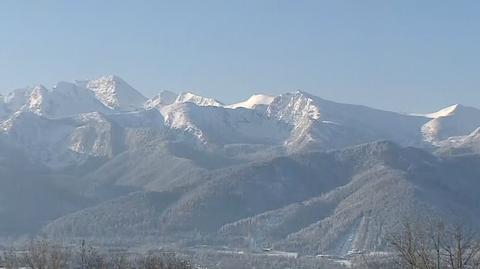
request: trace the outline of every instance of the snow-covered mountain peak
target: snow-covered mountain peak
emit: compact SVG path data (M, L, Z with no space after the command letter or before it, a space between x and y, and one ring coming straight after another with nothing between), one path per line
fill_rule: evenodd
M267 109L267 116L286 122L290 124L295 124L300 121L309 120L318 120L320 117L320 109L317 104L313 96L307 93L300 91L283 94L274 98L271 103Z
M98 100L93 92L82 86L73 83L63 82L59 82L50 90L43 87L37 87L33 88L28 99L24 109L49 118L60 118L72 116L82 113L95 112L106 112L110 110L106 107Z
M165 90L166 91L162 91L158 94L151 98L146 101L144 106L146 109L157 108L161 108L170 104L174 103L178 96L178 94Z
M422 131L425 141L436 144L440 141L445 140L451 137L465 136L471 133L480 126L480 110L476 108L456 104L443 109L437 112L426 115L428 117L432 119L422 127Z
M49 91L42 85L36 85L38 86L29 87L15 90L3 98L1 102L5 112L9 111L11 114L20 110L24 110L31 111L38 114L41 114L41 110L45 103L45 95L47 95Z
M135 109L143 106L147 98L123 80L117 76L109 75L110 76L105 76L98 79L87 81L89 82L76 82L81 85L84 84L86 88L94 92L98 100L110 109L129 110Z
M254 109L259 106L267 106L271 104L275 97L267 95L261 94L256 94L251 96L251 97L244 101L227 106L225 107L234 109L237 108L241 108Z
M445 117L449 116L453 114L459 110L463 108L463 106L459 104L456 104L442 109L436 112L423 115L429 118L435 119L436 118Z
M184 92L179 95L176 100L177 103L193 103L199 106L214 106L219 107L224 105L220 102L212 98L205 97L189 92Z

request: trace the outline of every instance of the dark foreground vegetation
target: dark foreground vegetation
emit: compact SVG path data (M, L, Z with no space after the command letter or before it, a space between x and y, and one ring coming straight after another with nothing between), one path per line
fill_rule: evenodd
M418 222L409 221L404 223L402 229L396 233L392 234L389 239L390 251L391 255L383 255L366 257L366 256L357 257L354 263L358 269L444 269L480 269L480 241L476 233L472 229L468 229L461 225L448 225L440 221Z
M78 247L68 247L45 240L33 240L24 248L16 249L12 248L4 250L0 258L0 268L11 269L23 268L34 269L188 269L193 268L189 261L179 258L175 254L169 253L158 253L136 254L116 252L101 252L95 248L86 244L84 242Z

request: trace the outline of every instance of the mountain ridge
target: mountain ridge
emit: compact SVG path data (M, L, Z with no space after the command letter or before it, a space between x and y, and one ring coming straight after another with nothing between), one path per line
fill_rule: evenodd
M249 240L254 239L259 246L270 245L277 249L311 255L326 253L333 255L344 255L353 251L384 250L389 231L401 228L400 219L409 217L440 216L449 221L466 215L476 224L480 221L475 215L478 210L475 206L479 201L473 189L480 184L476 178L480 158L455 157L448 160L437 157L419 149L402 147L389 141L380 141L327 152L314 152L290 154L253 163L246 163L207 171L189 188L156 190L144 189L145 194L160 197L171 197L166 204L157 204L132 194L102 203L98 207L90 208L63 217L49 224L44 230L49 236L73 238L102 238L91 223L107 228L102 222L123 223L120 218L125 218L134 223L108 231L111 237L122 233L123 228L130 230L130 244L147 237L157 241L159 237L168 242L179 240L178 246L196 244L226 245L232 248L249 248ZM139 203L143 205L135 211L146 213L136 220L122 214L121 208L125 205L131 206ZM132 227L146 223L144 229L132 233ZM353 241L346 245L345 237L353 236ZM456 183L451 180L453 175L457 175ZM71 230L67 227L79 227L80 230ZM455 198L462 192L464 199ZM159 211L147 211L153 207ZM144 238L143 233L150 235Z
M243 102L226 105L215 99L194 94L163 91L148 99L117 76L107 76L96 80L61 82L51 89L39 86L16 90L0 100L0 184L0 226L17 235L37 235L43 233L53 238L80 239L128 245L163 244L181 247L204 245L251 249L264 245L273 246L277 249L311 255L326 254L345 255L351 252L384 250L388 233L398 228L399 218L432 215L453 223L453 217L463 218L479 224L478 196L480 167L480 110L456 105L428 115L410 115L326 100L303 91L295 91L275 96L255 95ZM17 230L10 220L26 222ZM31 217L21 216L26 211Z
M472 139L473 133L480 125L480 110L459 105L452 106L428 115L408 115L375 109L359 105L342 104L326 100L303 91L296 91L273 97L259 94L251 96L247 101L228 106L212 98L205 97L188 92L177 94L165 91L152 98L148 99L117 76L111 75L92 80L71 82L60 82L51 89L39 86L17 90L1 99L0 110L0 121L4 125L15 120L15 115L20 111L28 111L48 119L56 119L72 117L95 112L109 115L135 113L139 111L158 110L163 118L163 124L159 121L150 126L144 124L141 128L156 129L161 125L177 134L174 140L186 140L200 147L207 144L220 146L248 144L282 147L288 152L299 151L308 149L327 150L383 139L391 140L403 145L430 148L463 148L469 146L477 148ZM148 118L140 119L138 121L149 122ZM137 113L141 117L148 114ZM470 143L458 143L464 140Z

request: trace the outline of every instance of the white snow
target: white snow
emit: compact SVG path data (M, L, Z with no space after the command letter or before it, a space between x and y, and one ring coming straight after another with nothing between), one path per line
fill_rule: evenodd
M413 115L424 116L428 118L434 119L442 117L446 117L451 115L462 105L456 104L451 106L450 106L433 113L423 114L415 114Z
M281 144L284 139L288 136L289 131L289 127L272 119L267 118L253 110L239 110L213 106L201 106L191 103L177 103L161 108L161 112L165 119L165 125L173 129L181 130L197 138L200 142L204 143L211 142L221 144L237 143L272 144Z
M0 126L2 136L10 145L14 145L20 148L27 152L32 160L39 161L52 167L56 167L66 163L70 163L72 159L68 156L68 137L75 127L67 122L53 121L40 116L32 112L26 112L18 111L11 118L3 122Z
M120 78L116 76L111 75L109 76L105 76L98 79L92 80L85 82L78 82L78 84L87 86L85 87L94 92L98 100L106 106L111 109L127 110L131 110L139 107L143 107L143 105L147 99L143 95L133 88Z
M431 114L426 114L432 119L421 127L421 132L425 141L435 145L445 145L445 143L449 143L459 139L459 137L469 135L479 127L480 127L480 110L475 108L459 105L453 105Z
M420 143L419 132L421 126L427 122L427 118L404 115L397 113L379 110L363 106L337 103L323 99L301 91L283 94L275 98L266 110L267 117L286 123L292 127L291 135L285 144L288 148L297 149L314 142L326 148L330 147L334 148L380 140L390 140L409 145Z
M199 106L212 106L219 107L224 105L220 102L212 98L205 97L189 92L184 92L186 93L182 93L177 97L176 102L179 103L193 103Z
M310 96L298 90L297 92L281 95L274 99L270 105L267 110L267 115L278 120L283 121L290 124L296 125L300 122L309 119L316 120L320 118L320 112L319 108L315 103L314 99Z
M27 104L28 110L36 114L51 118L57 118L73 116L81 113L96 112L94 111L106 113L109 109L96 99L95 95L90 91L82 87L80 87L72 83L60 82L54 86L52 90L48 90L43 87L35 87L31 93Z
M462 145L466 143L480 143L480 110L460 105L453 105L434 113L415 116L383 111L361 106L336 103L299 91L284 94L275 97L258 93L244 101L229 105L224 105L215 99L188 92L179 95L165 90L149 100L117 76L106 76L92 81L60 82L51 89L40 86L30 87L16 90L4 97L0 96L0 138L24 148L33 158L50 165L81 161L90 156L113 156L113 141L118 130L171 128L176 135L172 138L195 143L210 143L219 145L244 144L283 146L288 150L298 150L312 142L324 149L335 148L382 139L388 139L402 144L415 145L426 142L431 145Z
M155 96L147 100L144 105L145 109L157 108L161 108L165 106L169 105L175 102L178 96L178 94L168 91L163 91L161 92Z
M115 111L129 111L136 110L143 107L146 98L118 77L112 76L107 76L96 80L86 81L77 81L76 83L60 82L51 89L48 89L41 85L13 91L4 100L3 108L11 113L18 111L30 111L36 114L51 118L57 118L73 116L82 113L94 112L111 113Z
M267 95L261 94L256 94L251 96L251 97L244 101L226 106L228 108L233 108L233 109L237 108L241 108L254 109L258 106L265 105L263 106L269 105L271 104L275 97Z
M41 86L38 86L34 87L30 95L29 102L29 110L37 114L41 115L43 108L46 104L46 103L44 99L45 94L46 96L47 90L45 87Z

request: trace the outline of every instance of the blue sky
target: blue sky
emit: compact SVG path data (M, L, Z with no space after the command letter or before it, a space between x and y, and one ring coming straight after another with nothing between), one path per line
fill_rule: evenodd
M5 93L15 88L36 84L52 86L56 81L94 78L104 74L117 74L148 96L164 89L180 92L190 90L228 102L243 99L254 93L263 92L274 94L301 89L331 100L367 105L379 108L404 112L433 110L456 102L480 108L480 1L428 1L390 0L274 1L267 0L211 1L111 1L107 0L57 1L43 1L3 0L0 4L0 92Z

